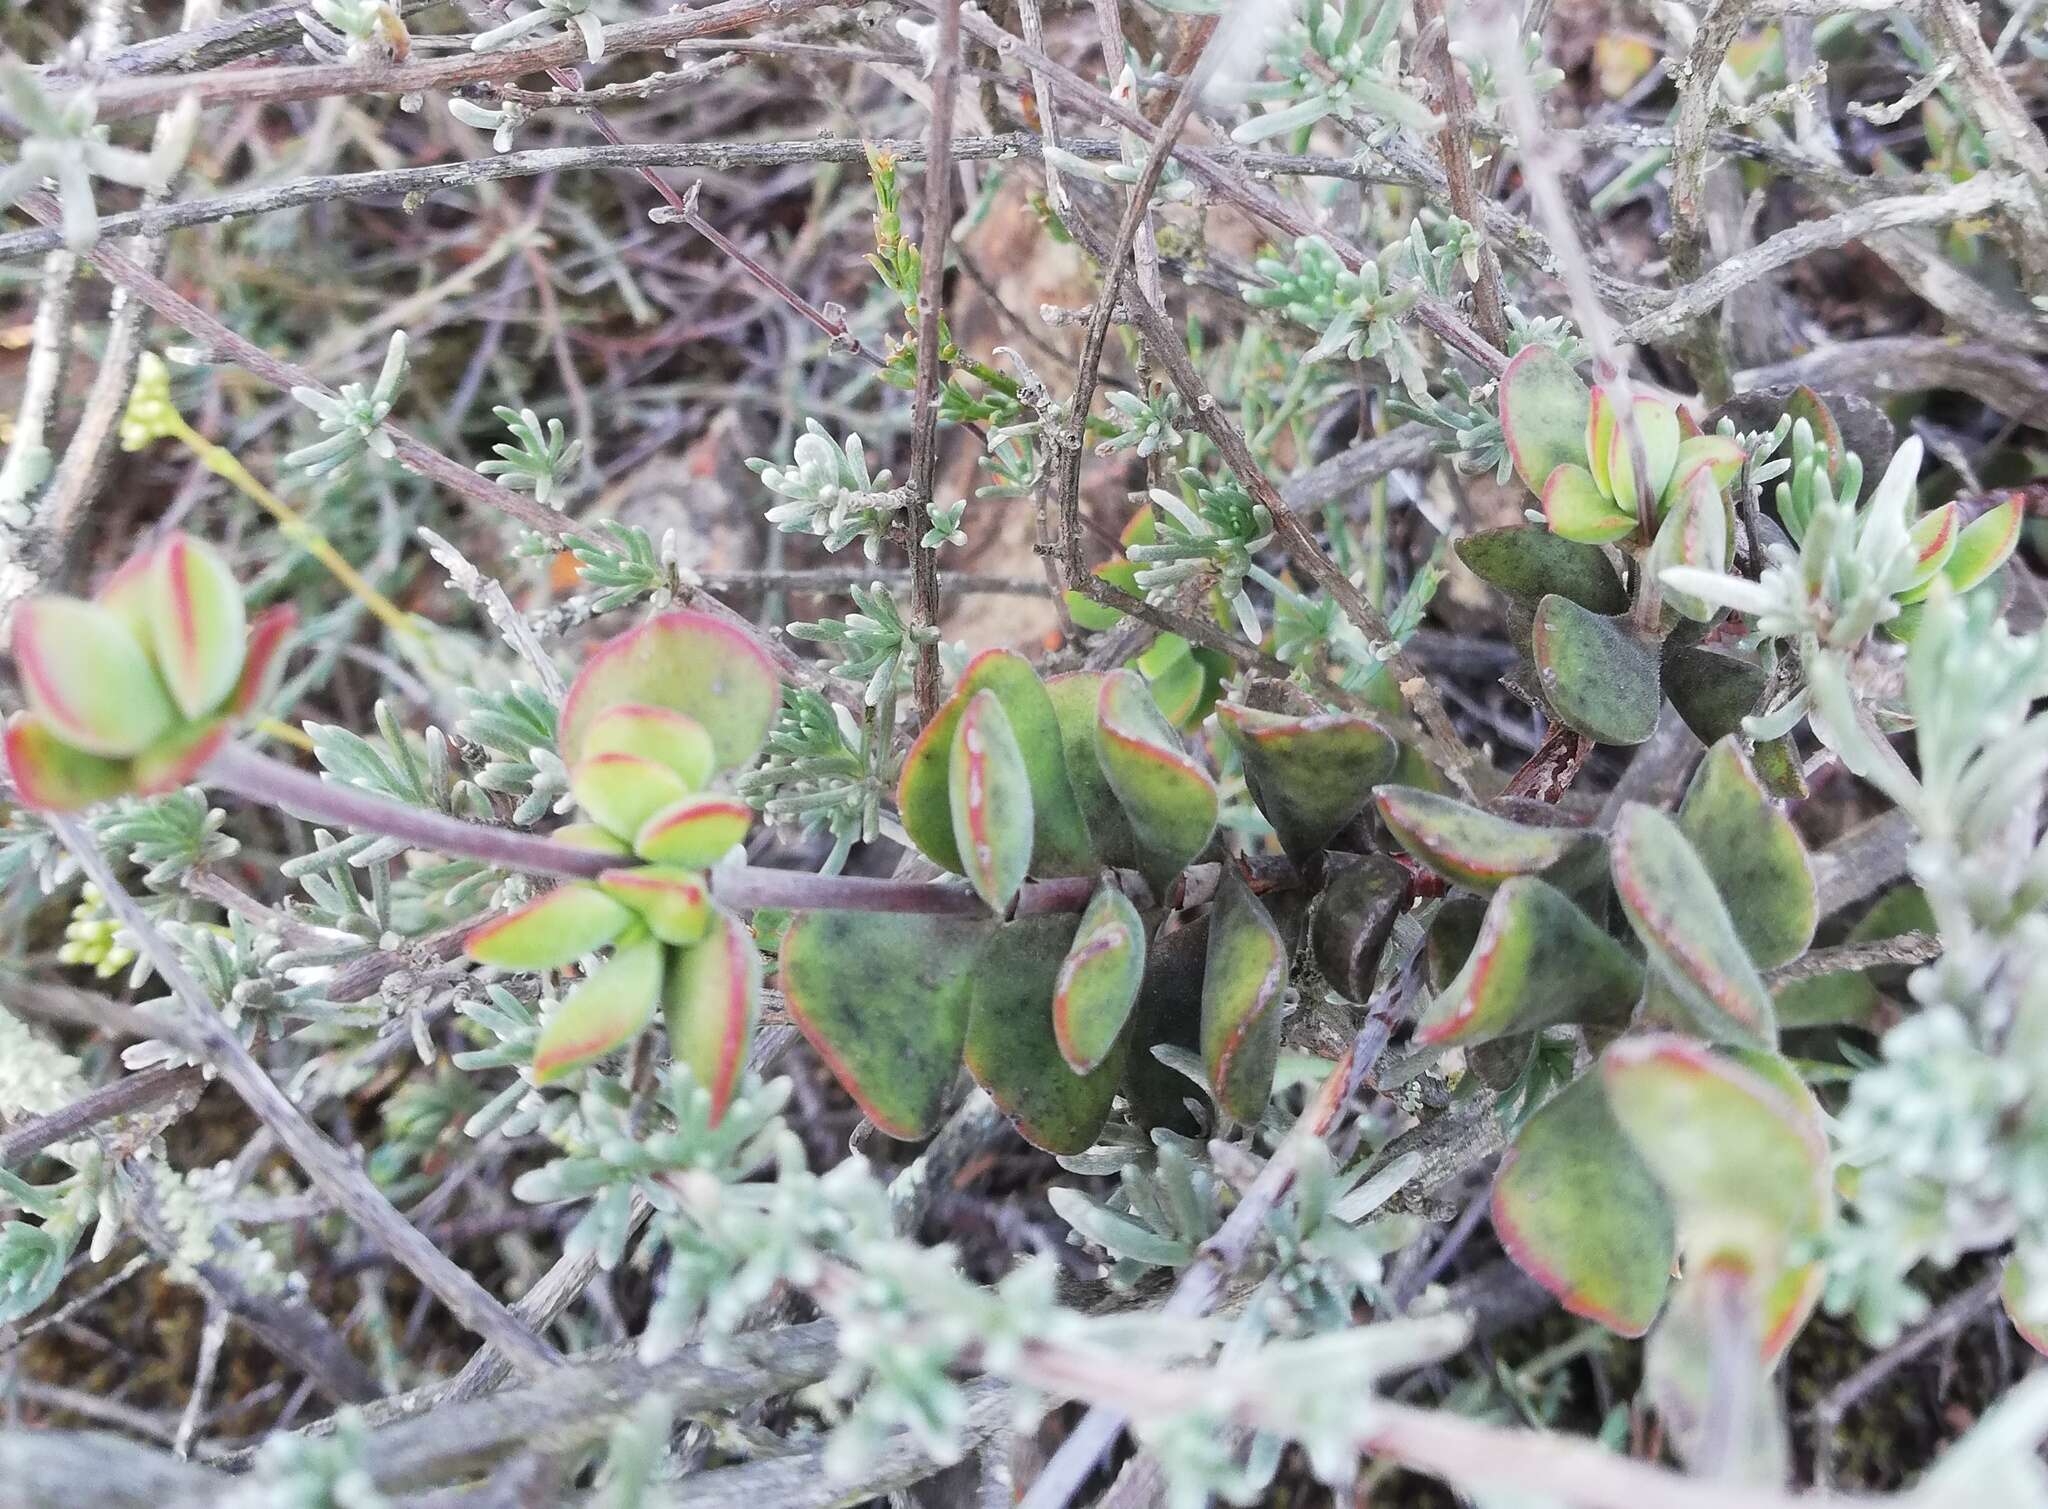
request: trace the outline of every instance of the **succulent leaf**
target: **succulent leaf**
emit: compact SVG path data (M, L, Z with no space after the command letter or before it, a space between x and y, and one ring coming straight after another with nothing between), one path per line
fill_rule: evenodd
M248 622L239 583L225 560L211 548L180 532L170 536L152 553L150 569L150 647L167 690L185 718L195 720L223 706L241 678L247 646Z
M634 832L633 851L641 858L653 863L699 869L709 867L744 840L755 815L745 801L713 792L681 796L648 816Z
M750 929L720 909L712 914L701 940L676 952L669 965L663 990L663 1012L672 1054L712 1096L711 1124L721 1120L737 1089L760 1008L762 966Z
M1531 647L1543 696L1559 722L1601 743L1624 746L1642 743L1653 734L1662 700L1657 650L1634 634L1624 619L1594 614L1566 598L1552 594L1539 603L1532 628Z
M1122 1040L1091 1072L1077 1075L1064 1057L1054 1029L1053 999L1060 970L1077 932L1078 920L1069 914L1026 917L1001 926L973 971L972 1002L964 1054L969 1071L1033 1146L1061 1155L1078 1154L1091 1146L1107 1118L1124 1069Z
M1769 800L1735 737L1729 736L1712 747L1695 774L1680 808L1678 824L1707 870L1752 961L1761 969L1770 969L1802 956L1811 943L1818 920L1817 890L1806 849L1790 819Z
M1753 661L1708 648L1667 640L1662 660L1662 690L1688 728L1707 745L1741 730L1744 719L1756 711L1769 679L1765 670Z
M976 692L961 711L954 736L950 762L950 795L955 841L970 883L993 912L1006 913L1031 866L1034 831L1032 788L1023 755L1000 702L993 691Z
M1280 1043L1281 1007L1287 984L1287 949L1266 908L1232 866L1226 869L1211 918L1202 991L1201 1039L1204 1064L1221 1110L1237 1121L1251 1125L1260 1119L1270 1098Z
M1518 822L1436 793L1395 785L1382 785L1373 793L1377 809L1387 828L1407 852L1449 882L1487 892L1511 877L1544 873L1593 842L1590 835L1576 828L1537 826Z
M1140 848L1141 866L1153 880L1163 880L1193 860L1210 841L1218 817L1219 801L1214 781L1182 750L1179 740L1161 716L1142 680L1130 671L1116 671L1105 677L1100 690L1095 736L1102 769L1129 821Z
M710 734L695 718L671 708L642 703L622 703L605 709L592 719L583 742L583 755L622 754L648 759L671 770L689 792L700 790L714 773L716 754Z
M30 807L46 811L75 811L121 795L132 789L131 763L89 753L60 740L36 715L20 711L7 720L3 738L7 774L21 800Z
M1559 594L1598 614L1622 613L1628 606L1628 595L1615 568L1601 549L1528 524L1480 531L1459 539L1454 547L1461 560L1482 579L1518 602L1531 606L1548 594Z
M1106 776L1096 741L1099 701L1106 673L1080 671L1056 676L1044 683L1058 722L1066 774L1090 840L1091 851L1101 864L1128 868L1137 865L1137 844L1128 819Z
M1578 1077L1531 1116L1503 1158L1490 1198L1493 1225L1512 1261L1572 1312L1627 1337L1641 1336L1649 1329L1663 1302L1676 1252L1673 1215L1656 1179L1613 1114L1597 1072Z
M547 1016L535 1044L532 1073L536 1084L549 1084L629 1044L653 1021L661 997L666 949L658 941L644 935L621 946Z
M1623 908L1662 979L1702 1032L1713 1040L1764 1048L1775 1047L1776 1029L1770 998L1708 869L1679 825L1660 811L1634 802L1623 807L1609 843L1613 879Z
M521 906L472 930L465 940L465 953L478 963L519 970L559 969L613 942L633 923L633 912L597 887L573 883L562 885Z
M282 674L286 641L298 622L297 610L292 604L280 604L264 610L250 622L240 677L233 691L227 710L235 718L245 717L254 712L273 694Z
M670 866L649 864L607 871L596 880L603 893L631 911L659 941L673 945L688 946L703 940L715 914L701 872Z
M1610 1025L1624 1024L1642 992L1642 968L1561 892L1535 877L1519 876L1500 886L1488 906L1475 941L1457 976L1425 1007L1417 1023L1416 1040L1432 1046L1479 1043L1564 1022Z
M1300 864L1315 856L1371 801L1374 785L1390 776L1399 752L1393 736L1368 718L1335 712L1297 718L1228 702L1216 705L1216 718L1241 754L1248 788L1259 810L1273 826L1285 851Z
M1502 430L1517 473L1532 492L1540 492L1552 471L1563 463L1582 463L1586 458L1586 430L1591 397L1584 383L1563 359L1541 344L1526 347L1510 362L1500 381L1499 412Z
M594 821L619 836L636 834L649 818L690 795L681 778L665 764L639 755L623 753L590 753L569 768L570 788L580 808Z
M1549 530L1565 540L1591 546L1622 540L1638 528L1638 516L1603 494L1593 473L1581 465L1569 464L1556 467L1540 488L1541 505Z
M180 725L160 738L130 761L130 775L137 796L159 795L191 783L225 743L232 728L226 718L217 717Z
M1052 1004L1055 1037L1062 1055L1076 1074L1086 1074L1101 1065L1114 1049L1131 1014L1145 970L1145 939L1142 921L1133 903L1115 886L1104 886L1094 894L1056 977Z
M54 595L25 598L16 606L13 619L13 653L28 707L51 734L81 751L116 759L136 755L170 730L178 720L176 709L144 646L112 610L74 598Z
M1363 1002L1370 998L1382 955L1398 917L1408 909L1412 888L1406 870L1391 860L1375 853L1341 864L1342 856L1331 856L1333 870L1319 902L1310 929L1316 962L1332 988L1351 1001Z
M817 911L798 914L784 935L780 951L780 983L791 1018L873 1125L888 1136L905 1141L921 1139L935 1129L961 1064L975 963L992 929L985 921L899 914Z
M590 658L569 689L558 720L557 747L564 762L572 768L584 758L587 730L603 712L624 703L664 706L695 719L710 736L719 770L745 766L759 753L777 716L781 695L780 673L765 651L744 630L706 613L673 609L607 642Z

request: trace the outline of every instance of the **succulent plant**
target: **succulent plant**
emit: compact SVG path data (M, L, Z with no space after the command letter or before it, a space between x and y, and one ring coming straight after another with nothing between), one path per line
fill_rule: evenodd
M237 724L260 706L280 665L280 653L297 615L286 605L249 617L235 575L214 548L181 532L146 547L113 573L92 600L41 594L16 605L11 647L26 707L8 720L3 738L7 771L23 801L42 810L73 811L129 794L150 795L186 785L223 745Z
M608 642L584 667L564 699L556 740L584 821L555 832L555 842L617 856L619 863L590 882L568 882L472 931L465 943L468 956L481 963L517 970L557 970L606 948L611 951L547 1017L533 1048L534 1082L551 1083L627 1045L663 1013L672 1052L711 1096L715 1121L735 1092L759 1002L761 969L750 930L714 902L705 871L738 845L752 825L752 808L735 796L710 788L713 780L751 764L766 742L780 700L780 674L750 639L706 614L671 610Z

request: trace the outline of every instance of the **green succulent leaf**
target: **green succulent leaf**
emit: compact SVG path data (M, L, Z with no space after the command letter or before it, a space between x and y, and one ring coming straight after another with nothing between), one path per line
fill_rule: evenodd
M1790 819L1769 800L1734 735L1714 744L1695 774L1679 811L1678 824L1709 874L1749 955L1759 969L1770 969L1800 957L1810 945L1818 920L1817 892L1806 849Z
M569 768L570 789L582 811L602 827L618 835L635 835L649 818L689 796L688 788L671 768L652 759L625 753L589 754Z
M1711 649L1667 640L1662 660L1662 690L1688 728L1708 746L1741 730L1744 719L1756 711L1769 679L1764 669L1753 661Z
M1393 736L1368 718L1336 712L1296 718L1225 701L1217 704L1216 717L1240 753L1248 787L1257 807L1273 826L1285 851L1299 863L1306 863L1371 801L1374 786L1392 773L1399 751Z
M1454 547L1462 561L1483 580L1516 601L1532 607L1544 596L1558 594L1599 615L1622 613L1628 606L1628 595L1615 568L1602 550L1532 525L1518 525L1478 532L1461 538Z
M1516 471L1531 492L1540 493L1553 470L1560 465L1586 461L1586 433L1591 396L1585 384L1564 360L1549 348L1539 344L1527 347L1511 361L1501 379L1499 394L1499 420Z
M1107 1119L1125 1066L1121 1043L1090 1072L1077 1075L1064 1057L1054 1029L1053 998L1062 965L1074 941L1079 922L1072 915L1026 917L1004 925L992 937L975 969L964 1059L970 1072L1032 1145L1063 1156L1087 1151Z
M744 840L755 815L744 800L717 793L684 794L651 812L637 828L616 830L634 833L633 852L651 863L697 869L709 867Z
M1090 847L1100 864L1134 869L1139 856L1129 821L1105 773L1096 740L1099 701L1107 674L1083 671L1054 676L1044 684L1057 718L1068 781L1089 836Z
M1144 682L1131 671L1116 671L1105 676L1099 692L1095 737L1102 770L1128 819L1140 849L1141 865L1149 878L1162 883L1199 855L1214 832L1219 810L1218 792L1211 777L1183 751L1180 741L1159 712Z
M621 703L605 709L592 719L583 741L583 755L623 754L647 759L670 769L688 791L700 790L715 772L716 752L709 732L695 718L671 708L641 703Z
M1349 856L1330 856L1332 872L1319 900L1310 930L1315 959L1331 987L1350 1001L1365 1002L1371 995L1382 955L1397 920L1407 909L1413 889L1406 871L1396 862L1376 853L1344 862Z
M179 716L143 644L114 611L76 598L51 595L25 598L14 609L12 647L17 673L30 711L51 734L79 751L120 760L145 750L174 726Z
M562 968L616 940L634 922L633 911L599 888L578 883L563 884L518 908L472 930L465 939L465 953L478 963L514 970L545 970Z
M1470 806L1451 797L1409 787L1385 785L1373 792L1377 810L1389 831L1409 854L1451 883L1487 892L1511 877L1544 873L1596 842L1579 829L1529 825Z
M1577 1078L1531 1116L1503 1158L1492 1192L1491 1213L1496 1233L1512 1261L1572 1312L1629 1338L1643 1335L1655 1320L1664 1298L1677 1251L1672 1213L1655 1178L1612 1113L1598 1073Z
M4 737L6 771L21 801L34 808L47 811L75 811L120 796L133 788L130 762L88 753L63 741L39 718L28 712L18 712L7 720Z
M1059 1049L1074 1073L1087 1074L1105 1061L1115 1047L1135 1005L1145 966L1144 926L1133 903L1115 886L1105 886L1093 896L1056 978L1053 999L1053 1024Z
M718 1124L738 1087L760 1007L762 968L750 929L721 909L712 913L706 933L695 944L674 953L663 988L663 1012L672 1054L711 1095L711 1124Z
M888 1136L907 1141L923 1138L935 1128L959 1070L967 1031L972 975L991 926L984 920L817 910L797 915L784 934L780 949L780 983L791 1018L873 1125Z
M223 706L241 677L248 636L248 623L240 586L225 560L216 551L181 532L173 534L151 554L149 570L152 603L149 615L150 647L170 696L186 719L198 719Z
M1558 721L1600 743L1625 746L1643 743L1654 731L1662 700L1657 650L1633 633L1624 619L1592 613L1565 597L1552 594L1539 602L1532 627L1531 648L1542 694Z
M598 878L598 887L612 899L630 910L660 942L681 946L693 945L703 939L713 920L713 908L702 873L678 867L651 864L607 871Z
M969 882L987 905L999 914L1007 911L1031 866L1034 828L1032 789L1024 758L1000 701L992 691L976 692L959 714L950 757L950 798L955 840Z
M1507 881L1495 892L1461 970L1421 1013L1416 1030L1417 1041L1432 1046L1479 1043L1564 1022L1611 1025L1624 1024L1642 992L1642 970L1629 955L1590 920L1568 897L1540 879L1523 875Z
M1619 541L1638 529L1637 515L1609 498L1601 489L1592 472L1577 464L1559 465L1544 482L1540 492L1542 510L1550 531L1566 541L1592 546Z
M611 639L592 655L569 689L558 720L557 747L563 761L573 769L585 756L588 730L600 715L622 704L652 705L683 713L700 724L711 739L718 769L731 769L749 764L762 749L781 703L781 677L773 661L751 636L734 624L700 611L672 610Z
M1708 869L1679 825L1665 814L1633 802L1622 809L1610 840L1611 873L1625 912L1667 987L1703 1033L1713 1040L1764 1048L1775 1047L1776 1027L1770 997Z
M1679 1243L1690 1261L1734 1256L1766 1283L1776 1278L1803 1244L1820 1233L1831 1209L1828 1149L1819 1108L1790 1065L1771 1053L1720 1051L1696 1040L1667 1033L1619 1039L1603 1053L1599 1072L1613 1114L1666 1194L1674 1210Z
M1270 1099L1280 1043L1281 1007L1287 983L1287 950L1270 914L1233 866L1227 868L1212 912L1201 997L1201 1040L1203 1061L1220 1108L1239 1123L1257 1123Z
M536 1084L553 1083L632 1042L653 1020L661 998L666 950L662 944L643 934L636 941L623 944L548 1015L535 1042L532 1071Z
M1200 1131L1204 1123L1189 1108L1189 1100L1199 1098L1193 1081L1155 1055L1152 1049L1164 1046L1199 1059L1201 1047L1201 997L1210 927L1207 915L1172 931L1155 935L1148 945L1145 970L1126 1035L1128 1050L1123 1090L1132 1120L1144 1128L1163 1127L1188 1135Z

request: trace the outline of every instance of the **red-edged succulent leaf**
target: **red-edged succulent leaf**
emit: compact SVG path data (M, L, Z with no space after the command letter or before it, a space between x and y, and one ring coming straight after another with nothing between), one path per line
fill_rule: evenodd
M711 1124L720 1121L738 1086L761 1001L762 963L748 928L723 910L714 913L705 936L670 959L663 991L663 1012L673 1058L687 1066L695 1082L709 1092L712 1100Z
M1206 914L1171 931L1160 931L1149 941L1144 976L1130 1023L1126 1030L1127 1056L1122 1092L1132 1121L1143 1128L1165 1127L1192 1136L1202 1131L1208 1118L1198 1087L1183 1073L1159 1059L1153 1049L1167 1044L1197 1059L1200 1054L1200 1001L1210 921Z
M1182 750L1179 740L1161 716L1143 681L1131 671L1116 671L1103 679L1098 700L1095 738L1102 769L1131 825L1148 878L1163 881L1198 856L1213 834L1219 810L1218 792L1210 776Z
M1022 756L1032 795L1034 872L1045 875L1085 874L1097 865L1086 822L1069 779L1062 726L1049 690L1026 660L1010 651L990 650L977 655L964 671L952 696L915 740L899 775L897 799L906 834L932 861L956 873L964 873L952 817L951 764L955 727L968 701L985 690L999 702Z
M282 675L286 642L298 622L297 610L292 604L279 604L262 611L250 622L240 677L233 691L227 711L236 718L245 717L254 712L273 694Z
M1839 481L1849 450L1836 417L1828 403L1810 387L1801 384L1784 402L1784 413L1793 420L1806 419L1814 438L1824 452L1827 470L1831 481Z
M1463 968L1477 942L1490 900L1471 896L1451 896L1442 902L1431 916L1424 937L1425 978L1431 990L1438 993L1445 991Z
M564 825L549 834L550 840L568 847L588 852L625 857L632 855L631 843L595 823L578 822Z
M1605 552L1532 525L1517 525L1477 532L1457 540L1456 554L1477 576L1518 602L1532 606L1546 595L1557 593L1596 613L1613 614L1627 609L1628 594Z
M753 822L754 812L742 799L715 793L700 793L680 797L647 817L634 834L634 852L648 862L692 868L707 868L744 840Z
M1136 841L1127 818L1104 771L1096 741L1098 707L1105 673L1083 671L1054 676L1044 684L1058 722L1067 777L1089 837L1091 850L1100 864L1130 868L1137 864Z
M47 811L76 811L127 793L132 789L131 764L82 751L57 738L39 718L21 711L7 720L4 735L4 750L7 773L21 801L35 809Z
M79 750L116 759L136 755L171 729L179 717L144 646L113 611L69 596L41 596L24 599L14 610L12 651L29 708L53 735Z
M1589 468L1602 495L1609 496L1611 485L1609 468L1612 452L1612 441L1617 429L1617 411L1614 400L1605 387L1596 387L1591 391L1583 439L1583 461Z
M1966 591L1980 584L2010 557L2018 543L2025 516L2019 499L2013 499L1986 512L1963 529L1942 568L1942 574L1956 592Z
M1354 1002L1365 1002L1371 994L1383 952L1399 916L1407 910L1413 889L1406 871L1396 862L1375 853L1344 864L1341 856L1331 856L1332 870L1311 924L1311 938L1316 960L1331 988Z
M662 993L666 947L650 937L643 935L621 946L548 1015L536 1040L532 1070L536 1084L549 1084L631 1043L654 1020Z
M1427 1045L1474 1044L1563 1022L1614 1025L1625 1023L1642 990L1642 969L1564 894L1535 877L1521 876L1502 884L1488 905L1479 933L1460 971L1420 1015L1415 1038Z
M1399 752L1394 737L1368 718L1336 712L1296 718L1222 701L1216 705L1216 717L1239 751L1252 799L1275 830L1285 851L1299 863L1315 855L1368 804L1376 784L1390 776Z
M583 740L584 757L614 753L632 755L651 760L671 770L689 791L701 790L716 769L716 751L710 734L696 718L672 708L643 703L622 703L606 709L591 720Z
M1725 571L1732 542L1732 510L1710 472L1702 466L1684 484L1674 484L1668 508L1644 559L1644 573L1660 577L1667 568L1682 566L1696 568L1719 574ZM1721 609L1700 597L1666 587L1662 604L1686 618L1702 624L1711 622Z
M153 542L132 554L104 580L92 597L93 602L115 614L143 646L149 647L152 637L151 619L157 604L156 574L155 570L160 543Z
M1133 903L1115 886L1105 886L1094 895L1056 976L1052 1004L1055 1037L1061 1053L1076 1074L1086 1074L1102 1064L1114 1050L1134 1006L1145 969L1145 939L1142 921Z
M775 664L753 638L734 625L704 613L674 609L608 641L587 662L568 691L558 722L557 747L565 763L573 767L582 759L588 728L606 710L627 702L665 707L691 716L709 733L720 770L744 766L759 753L780 707L781 680Z
M561 968L619 938L634 921L632 911L594 886L574 883L562 885L521 906L470 931L465 941L465 952L476 962L510 969L537 970Z
M934 1130L959 1069L967 1030L972 975L991 924L976 920L895 914L819 911L798 914L785 933L780 948L780 983L791 1018L872 1124L900 1141L920 1139Z
M1759 969L1770 969L1800 957L1811 943L1818 920L1817 892L1806 848L1792 822L1770 801L1734 736L1713 745L1695 774L1679 811L1678 824L1709 874L1750 957Z
M182 725L164 736L129 762L136 795L146 796L158 795L190 784L225 743L232 728L226 718L220 717Z
M1383 785L1373 793L1378 812L1389 831L1409 854L1445 879L1476 890L1489 891L1513 876L1541 874L1592 843L1589 835L1577 829L1526 824L1475 808L1448 796L1398 785Z
M701 941L710 927L715 913L701 872L671 866L650 864L607 871L598 877L599 888L612 899L628 909L662 942L685 946Z
M1610 1109L1672 1203L1680 1247L1693 1260L1733 1255L1767 1283L1785 1270L1789 1255L1819 1233L1829 1216L1831 1197L1828 1152L1821 1114L1789 1065L1771 1054L1722 1052L1694 1039L1670 1033L1621 1038L1606 1049L1599 1066Z
M1517 473L1532 492L1540 492L1551 472L1561 464L1583 462L1586 457L1586 430L1591 398L1585 384L1564 360L1546 346L1530 345L1510 362L1500 382L1499 411L1503 433Z
M900 769L896 796L898 811L906 835L922 854L940 867L957 874L966 873L954 830L951 796L951 759L955 733L969 694L957 687L953 695L938 709L913 740Z
M1681 441L1663 501L1667 507L1691 482L1695 474L1703 471L1709 477L1716 492L1726 488L1739 473L1747 454L1738 442L1728 437L1716 434L1688 436Z
M1022 754L1000 701L991 690L976 692L961 711L950 757L950 799L956 847L961 854L967 879L986 904L999 915L1007 911L1031 866L1034 827L1032 789Z
M1643 743L1654 731L1662 700L1658 648L1634 634L1624 619L1591 613L1565 597L1550 595L1537 606L1531 633L1531 651L1543 697L1558 721L1600 743L1625 746Z
M1064 1058L1054 1031L1052 1001L1059 973L1077 930L1077 919L1070 915L1024 917L998 928L973 971L972 1003L964 1054L968 1070L1030 1143L1054 1154L1072 1155L1090 1147L1108 1116L1124 1068L1122 1040L1100 1064L1086 1074L1076 1074Z
M1240 1123L1253 1124L1263 1115L1271 1095L1280 1042L1281 1006L1287 982L1287 949L1266 908L1232 866L1227 866L1211 918L1202 991L1201 1040L1204 1065L1221 1110Z
M1702 1032L1714 1040L1764 1048L1775 1047L1776 1027L1770 997L1707 868L1676 821L1642 803L1625 805L1609 840L1612 875L1622 906L1662 979Z
M1541 506L1549 530L1565 540L1595 546L1623 539L1637 529L1637 516L1608 498L1600 489L1593 474L1581 465L1567 464L1555 468L1540 489Z
M1676 1251L1673 1215L1656 1180L1611 1111L1597 1072L1574 1080L1529 1118L1504 1156L1492 1191L1491 1214L1497 1235L1510 1258L1569 1311L1631 1338L1645 1334L1663 1303Z
M1880 1004L1879 983L1896 990L1908 972L1903 966L1853 972L1834 972L1780 984L1774 991L1774 1009L1782 1029L1845 1023L1863 1025L1870 1023ZM1889 889L1840 940L1846 943L1875 942L1914 932L1934 932L1938 930L1924 893L1916 885L1906 884Z
M1674 407L1655 398L1640 395L1634 399L1632 410L1636 438L1642 446L1645 473L1639 480L1635 470L1635 456L1627 427L1616 421L1608 428L1605 489L1616 505L1639 518L1661 498L1676 466L1681 436Z
M154 553L151 574L150 646L166 688L185 719L196 719L224 705L242 674L247 645L248 621L239 584L225 560L211 548L182 533L174 533Z
M583 812L601 826L621 836L635 834L647 820L688 795L688 789L670 767L653 760L625 753L587 754L568 770L571 791Z
M2048 1354L2048 1314L2044 1314L2034 1305L2024 1268L2016 1256L2008 1256L2003 1266L2000 1287L2001 1303L2008 1318L2023 1340L2038 1352Z
M1939 574L1954 550L1963 527L1957 505L1953 501L1923 515L1913 526L1909 537L1916 561L1915 574L1907 584L1907 591L1925 587Z

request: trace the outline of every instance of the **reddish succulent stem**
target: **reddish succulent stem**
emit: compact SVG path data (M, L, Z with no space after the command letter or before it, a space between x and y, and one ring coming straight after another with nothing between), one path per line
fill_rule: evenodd
M618 865L618 857L556 843L540 836L464 820L399 803L338 782L329 781L245 748L231 745L207 765L203 778L212 786L335 828L396 838L424 850L529 873L568 879L591 878ZM986 907L972 892L947 883L820 875L799 871L737 866L713 872L711 890L720 903L739 912L767 908L848 910L970 916L986 915ZM1045 880L1025 886L1016 908L1020 914L1082 910L1096 885L1090 877Z

